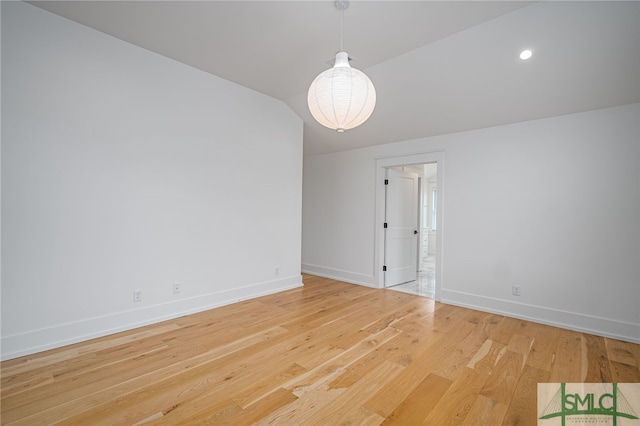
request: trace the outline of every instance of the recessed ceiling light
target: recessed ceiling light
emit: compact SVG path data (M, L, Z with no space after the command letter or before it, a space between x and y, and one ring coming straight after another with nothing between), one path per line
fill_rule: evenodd
M528 49L526 49L521 52L519 56L521 60L527 60L531 58L532 56L532 51Z

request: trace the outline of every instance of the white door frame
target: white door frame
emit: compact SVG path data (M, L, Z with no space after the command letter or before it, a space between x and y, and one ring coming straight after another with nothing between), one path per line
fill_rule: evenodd
M423 153L401 156L381 158L376 158L376 174L375 221L374 244L375 257L374 262L374 282L378 288L384 288L384 274L382 270L384 263L384 236L385 192L384 181L387 168L392 167L431 163L437 163L437 217L438 223L436 229L436 281L434 298L439 302L443 277L442 270L443 248L443 218L444 178L444 151L435 151Z

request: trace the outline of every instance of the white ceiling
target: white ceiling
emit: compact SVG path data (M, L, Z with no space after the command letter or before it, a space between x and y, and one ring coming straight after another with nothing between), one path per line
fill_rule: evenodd
M340 13L330 0L318 1L43 1L30 3L129 42L284 101L304 120L304 151L308 155L481 128L625 104L640 102L640 1L517 2L513 1L378 1L354 0L344 14L344 48L354 59L350 64L368 74L377 89L378 104L371 118L363 125L340 135L314 122L306 106L306 90L315 76L328 67L340 45ZM532 48L535 57L525 63L517 58L522 48Z

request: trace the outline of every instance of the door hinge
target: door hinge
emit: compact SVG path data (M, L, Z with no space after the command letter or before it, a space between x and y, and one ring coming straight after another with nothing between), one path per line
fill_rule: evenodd
M385 185L388 185L389 184L389 180L387 179L385 179L384 182Z
M386 272L387 270L386 264L384 267L383 265L383 272Z
M386 230L388 226L389 225L385 222L383 226Z

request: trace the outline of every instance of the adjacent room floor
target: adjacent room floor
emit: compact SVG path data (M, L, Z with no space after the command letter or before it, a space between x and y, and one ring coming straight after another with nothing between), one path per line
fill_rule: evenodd
M435 289L435 255L431 255L422 259L420 266L420 270L418 271L416 280L390 287L389 289L403 292L428 297L433 298Z

